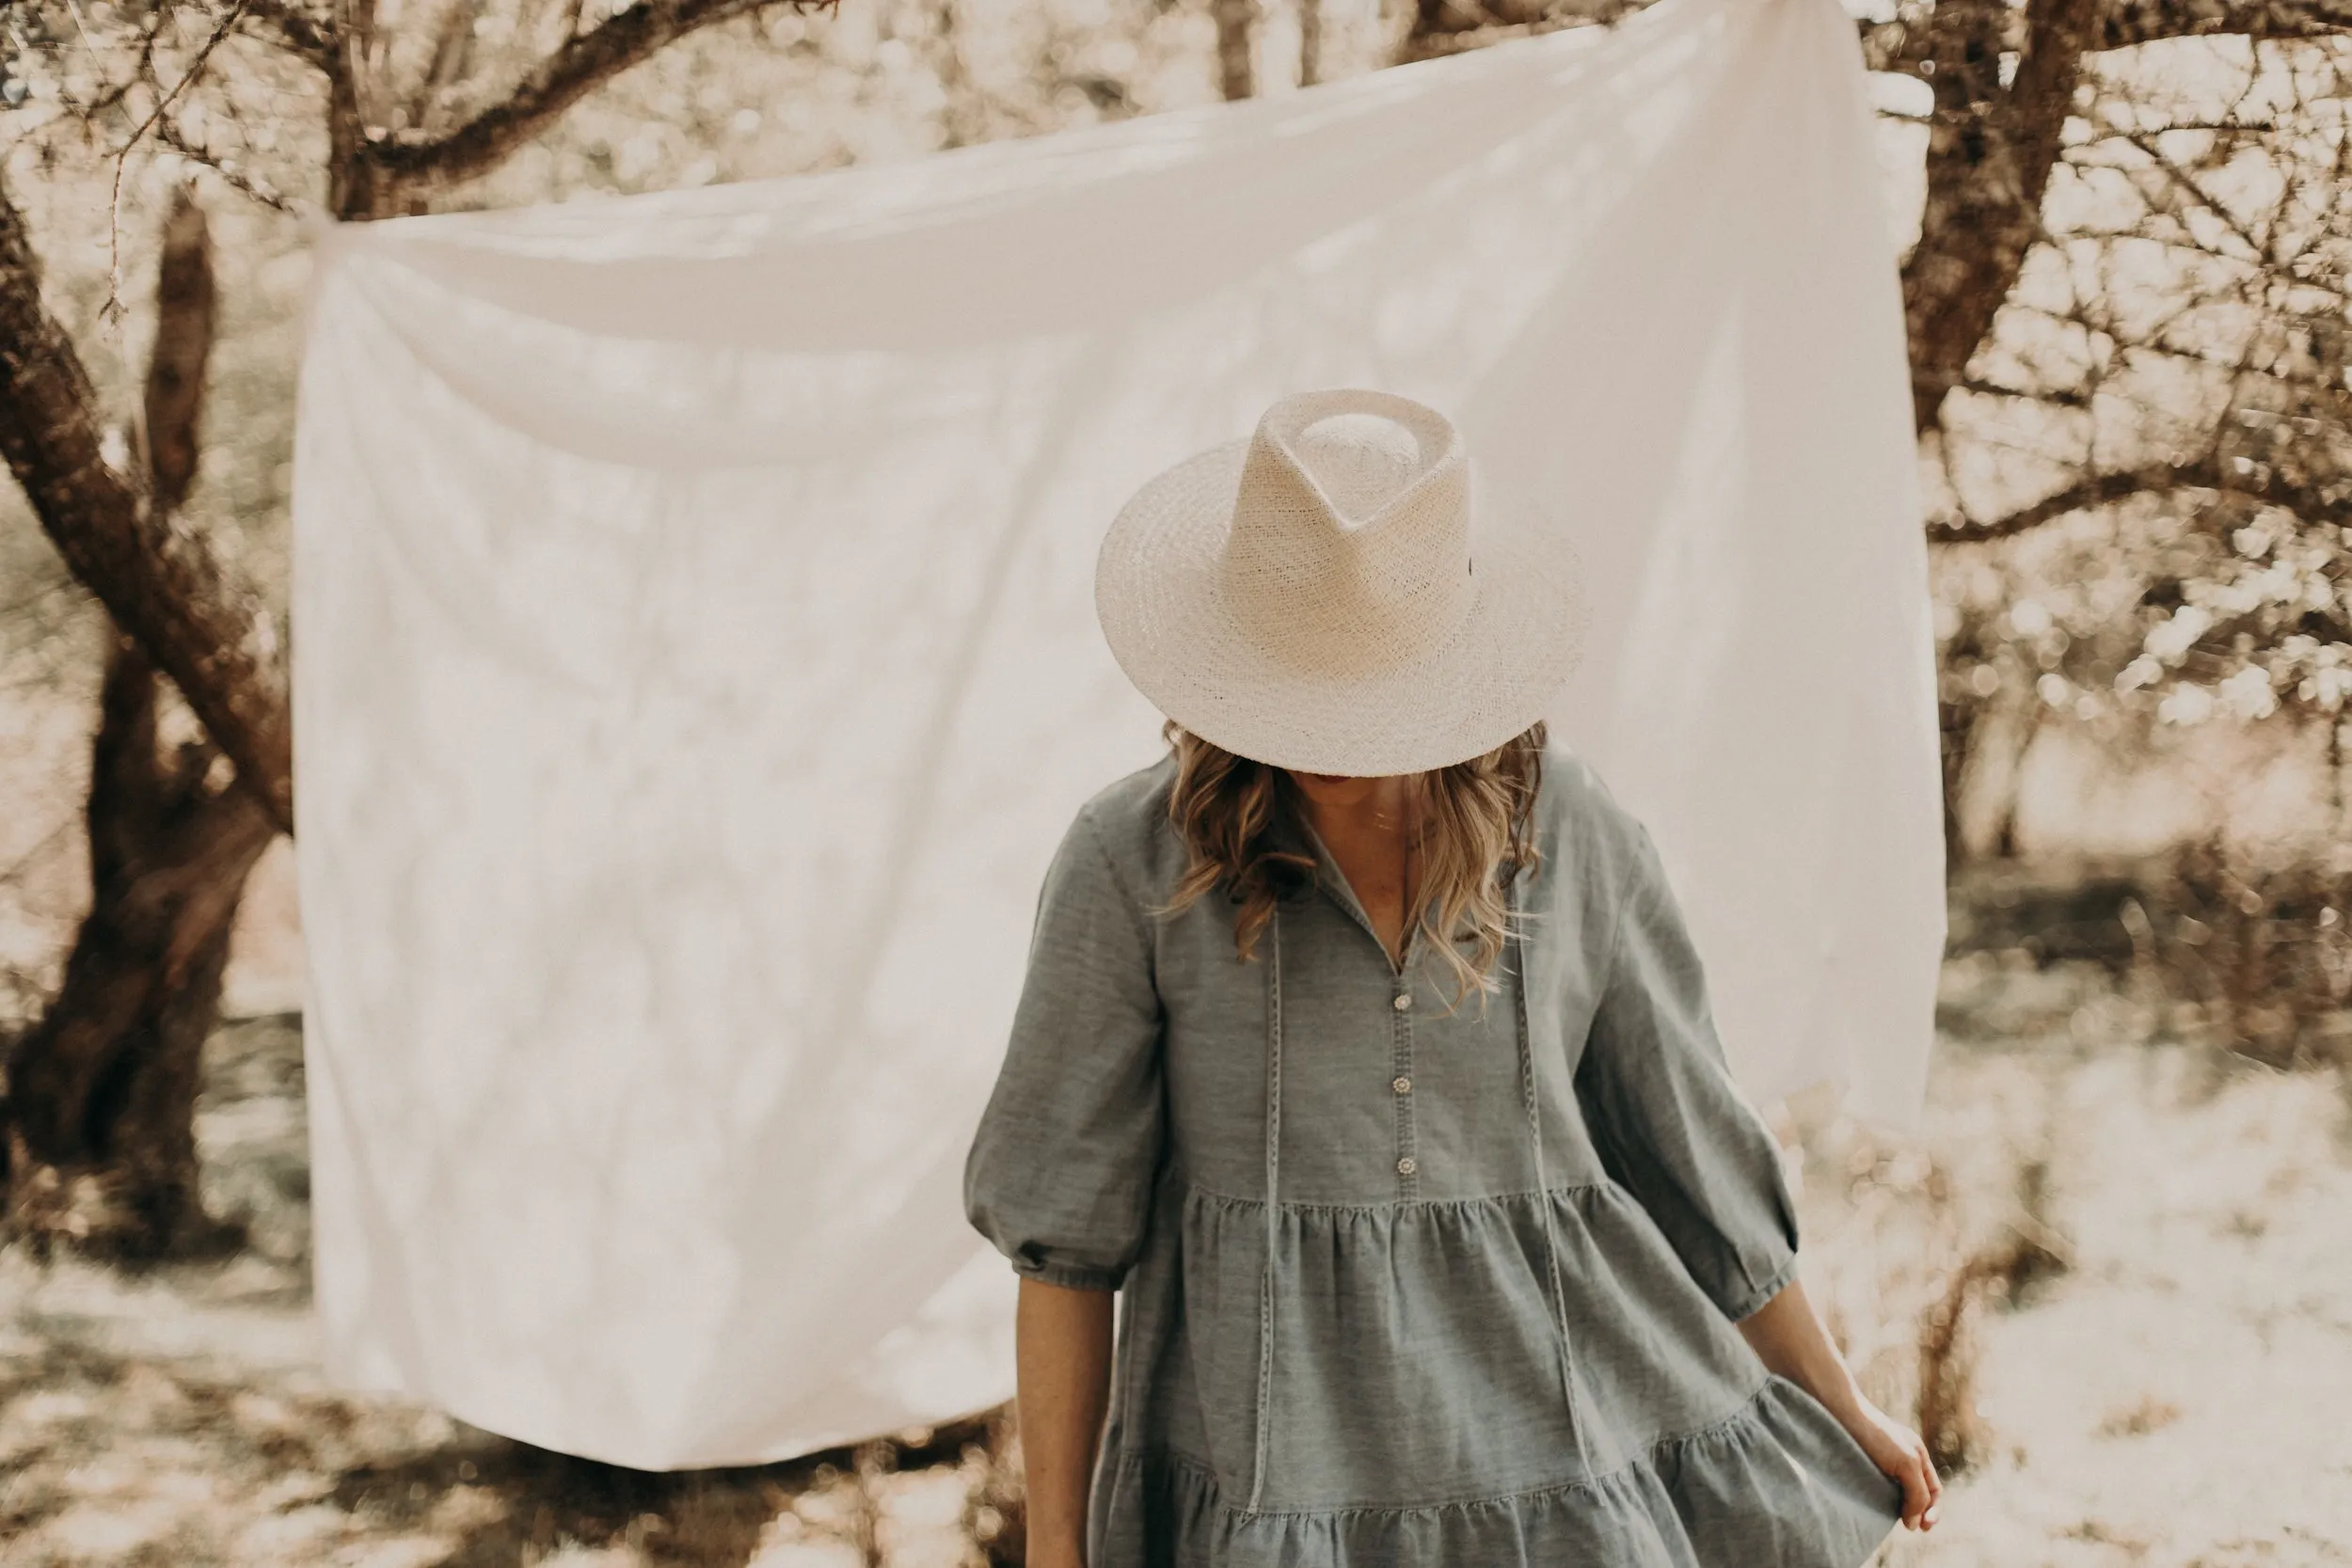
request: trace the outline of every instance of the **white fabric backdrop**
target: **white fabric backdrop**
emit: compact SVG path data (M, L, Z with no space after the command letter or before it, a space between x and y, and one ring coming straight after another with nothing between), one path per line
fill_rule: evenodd
M1653 826L1705 952L1735 1069L1759 1101L1829 1076L1864 1116L1909 1127L1925 1070L1943 910L1929 624L1895 271L1851 24L1834 0L1666 0L1613 31L1567 32L1285 96L841 174L520 212L397 220L331 234L316 280L297 438L293 642L318 1299L331 1376L422 1397L476 1424L544 1446L647 1468L765 1460L977 1408L1010 1394L1012 1275L961 1217L960 1164L1002 1051L1044 862L1080 800L1158 752L1155 719L1109 659L1090 609L1095 546L1119 500L1152 471L1250 426L1277 394L1334 384L1400 390L1455 416L1489 489L1549 498L1575 533L1596 613L1586 665L1552 721Z

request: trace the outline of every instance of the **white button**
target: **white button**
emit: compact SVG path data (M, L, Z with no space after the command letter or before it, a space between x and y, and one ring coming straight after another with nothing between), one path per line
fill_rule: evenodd
M1417 1167L1413 1157L1407 1156L1397 1161L1396 1168L1399 1173L1405 1175L1411 1175Z
M1408 1077L1400 1076L1392 1080L1391 1085L1392 1090L1397 1094L1402 1095L1409 1091L1411 1085Z
M1400 1012L1409 1009L1412 1005L1412 1000L1409 992L1396 994L1393 1000L1393 1007Z

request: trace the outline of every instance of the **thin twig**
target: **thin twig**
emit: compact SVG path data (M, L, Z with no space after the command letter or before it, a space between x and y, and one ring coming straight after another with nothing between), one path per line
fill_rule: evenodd
M12 863L0 870L0 885L15 884L24 878L36 861L45 855L76 826L79 816L70 814L48 832L36 841Z
M228 184L253 200L290 216L303 216L309 208L295 201L262 182L240 172L206 148L188 139L176 123L167 119L160 122L154 131L158 140L182 155L213 170Z
M162 95L150 114L133 131L128 140L113 154L116 164L110 195L109 268L109 293L101 313L108 319L121 312L119 243L120 194L129 154L160 120L179 95L202 72L214 50L229 36L246 10L248 0L237 0L198 51L190 65L169 90Z
M120 105L140 83L151 77L157 39L169 15L167 8L157 7L139 28L140 45L135 62L120 82L100 93L79 111L87 119ZM85 34L85 43L95 55L95 47Z
M96 45L90 35L77 0L67 0L68 9L74 22L77 32L81 37L86 49L95 55Z
M2257 264L2268 259L2268 248L2245 228L2236 216L2201 187L2194 178L2156 147L2152 136L2131 134L2122 137L2144 154L2177 190L2216 217L2252 252Z

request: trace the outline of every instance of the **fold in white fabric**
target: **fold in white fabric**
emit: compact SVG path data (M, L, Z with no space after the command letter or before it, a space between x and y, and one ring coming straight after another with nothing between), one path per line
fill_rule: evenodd
M318 1301L329 1375L432 1401L467 1421L543 1446L650 1469L766 1460L977 1409L1010 1394L1013 1278L960 1212L958 1172L1002 1053L1044 863L1082 799L1158 752L1156 720L1110 660L1090 603L1096 545L1120 501L1160 467L1248 430L1277 395L1325 385L1392 389L1444 408L1463 428L1486 494L1544 508L1579 549L1591 616L1586 659L1550 721L1651 827L1706 962L1730 1061L1758 1103L1828 1078L1858 1115L1907 1130L1922 1091L1943 918L1931 653L1897 281L1851 24L1834 0L1665 0L1613 29L1566 32L1295 93L858 171L519 212L405 219L334 231L320 256L300 396L292 637Z

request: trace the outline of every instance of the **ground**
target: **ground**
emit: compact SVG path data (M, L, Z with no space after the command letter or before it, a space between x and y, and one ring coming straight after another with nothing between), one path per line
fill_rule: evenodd
M1908 1418L1919 1386L1921 1324L1961 1261L2031 1235L2045 1268L1995 1270L1936 1372L1972 1411L1971 1463L1950 1476L1940 1525L1925 1536L1899 1530L1880 1555L1883 1568L2283 1568L2352 1560L2352 1120L2340 1069L2281 1073L2166 1034L2133 990L2086 967L2043 970L1982 953L1949 965L1927 1116L1918 1146L1899 1151L1821 1116L1803 1120L1809 1149L1801 1180L1806 1281L1876 1399ZM212 1205L253 1225L253 1246L225 1264L168 1268L142 1276L0 1253L0 1561L13 1568L123 1564L505 1568L505 1564L942 1565L979 1562L961 1523L983 1468L977 1456L863 1480L838 1462L654 1477L547 1454L396 1402L335 1394L312 1371L298 1033L289 1017L230 1023L212 1044L200 1126Z

